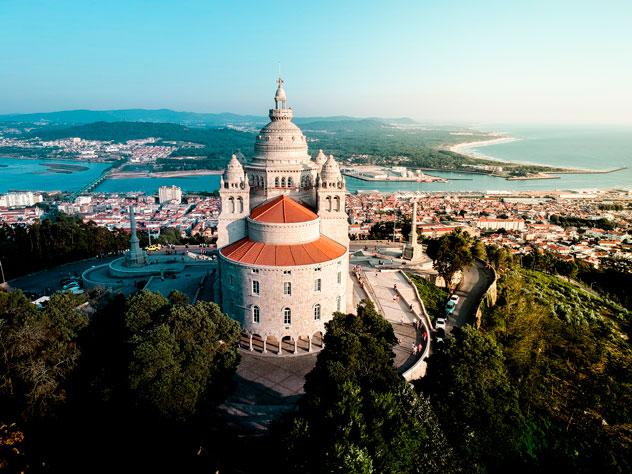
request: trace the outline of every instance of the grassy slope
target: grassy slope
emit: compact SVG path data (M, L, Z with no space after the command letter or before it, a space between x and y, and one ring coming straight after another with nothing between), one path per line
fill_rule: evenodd
M443 317L445 312L445 307L448 297L448 293L443 289L438 287L421 277L410 274L408 274L411 279L415 284L428 314L433 322L439 317Z

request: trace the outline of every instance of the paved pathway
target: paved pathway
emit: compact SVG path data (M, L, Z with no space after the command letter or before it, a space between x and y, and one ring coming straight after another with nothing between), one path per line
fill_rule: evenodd
M413 324L417 319L410 309L412 303L414 314L421 314L421 308L416 298L412 287L399 271L374 271L366 270L365 274L375 294L379 301L385 317L390 323L409 324Z
M304 376L315 367L317 353L303 355L295 357L279 357L263 356L241 350L241 360L234 378L235 386L230 397L219 407L227 416L227 423L239 431L252 432L258 432L266 430L272 420L277 418L279 414L292 408L303 393Z
M394 347L395 357L395 365L401 371L406 370L418 359L413 353L413 341L416 345L422 342L420 335L413 325L417 320L416 314L421 314L422 310L411 285L399 271L378 271L366 269L364 273L375 296L378 300L385 317L393 327L400 344ZM409 309L411 304L413 312Z

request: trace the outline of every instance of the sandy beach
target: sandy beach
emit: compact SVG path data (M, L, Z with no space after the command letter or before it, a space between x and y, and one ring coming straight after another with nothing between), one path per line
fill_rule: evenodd
M469 150L470 147L477 146L475 147L493 145L503 143L508 143L521 140L520 138L505 136L494 136L496 137L484 140L480 140L463 142L449 146L447 150L473 158L479 158L496 161L503 161L496 158L488 156L487 155Z

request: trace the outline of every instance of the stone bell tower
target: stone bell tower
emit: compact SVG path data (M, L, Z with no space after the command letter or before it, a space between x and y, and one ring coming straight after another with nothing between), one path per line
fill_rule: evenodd
M247 224L246 219L250 211L250 187L242 166L234 154L233 154L220 181L220 191L221 211L218 220L218 234L217 247L220 248L247 236Z
M321 220L321 232L325 235L349 248L348 223L348 217L345 208L345 203L346 187L344 178L341 173L339 166L331 154L322 166L321 170L317 177L317 203L318 215Z

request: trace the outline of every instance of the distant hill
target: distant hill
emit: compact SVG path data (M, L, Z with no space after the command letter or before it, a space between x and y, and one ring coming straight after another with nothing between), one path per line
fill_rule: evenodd
M92 123L65 128L40 129L29 132L26 136L50 140L73 137L77 137L89 140L98 140L119 142L150 137L159 137L164 141L172 141L193 142L206 145L206 150L201 150L203 154L227 157L237 150L248 152L252 149L254 138L254 133L240 131L229 128L199 128L170 123L128 122L96 122ZM195 150L185 149L185 154L195 154Z
M225 126L231 124L256 124L265 122L267 118L263 116L240 115L229 113L219 113L215 114L209 113L180 112L167 109L150 110L146 109L126 109L124 110L106 110L102 111L86 110L76 110L42 113L0 115L0 122L17 122L36 123L45 122L55 125L65 124L67 125L97 122L141 122L174 123L198 126Z
M230 125L241 126L260 126L268 122L267 116L243 115L228 113L205 113L183 112L166 109L126 109L122 110L106 110L102 111L88 110L76 110L42 113L0 115L0 122L45 123L56 126L84 124L96 122L135 122L174 123L191 126L208 127L217 126L221 127ZM369 120L377 121L382 123L403 124L415 124L411 118L360 118L345 116L334 116L332 117L299 117L294 120L298 125L317 122L359 122Z

